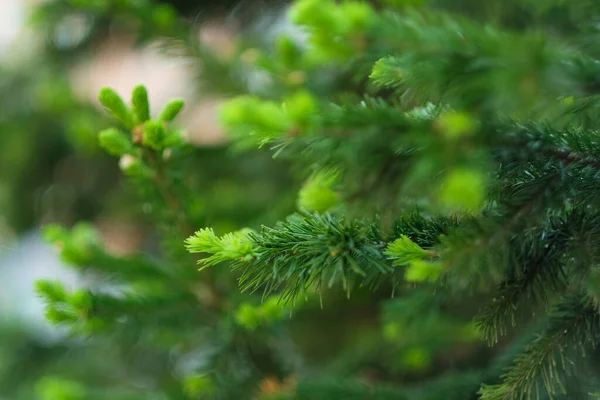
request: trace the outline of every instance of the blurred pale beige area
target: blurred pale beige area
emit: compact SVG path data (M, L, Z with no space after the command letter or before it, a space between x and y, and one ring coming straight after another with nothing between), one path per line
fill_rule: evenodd
M7 50L23 30L23 24L26 17L26 10L34 2L26 0L2 0L0 6L0 57L4 57Z
M148 88L152 113L157 114L169 99L177 97L186 99L186 107L180 120L190 141L197 145L212 145L223 142L224 138L216 120L219 99L199 95L200 91L196 81L197 71L193 71L193 60L164 55L160 43L154 43L141 48L135 46L135 38L131 37L112 35L93 49L91 57L72 66L68 72L75 93L83 99L91 101L100 107L96 97L101 87L110 86L127 99L135 85L144 84ZM15 42L19 42L18 52L28 53L22 47L22 43L30 42L34 48L36 42L45 38L34 38L27 29L26 24L29 12L33 6L43 0L0 0L0 60L10 63L9 57L15 55ZM211 23L205 23L198 27L199 38L206 44L218 50L224 57L232 54L235 44L235 30L221 21L216 20ZM67 40L86 27L80 26L86 22L75 17L65 19L65 35Z
M73 67L71 74L74 90L82 97L97 102L96 95L103 86L110 86L126 98L137 83L146 85L150 96L151 112L156 115L168 100L175 97L185 98L187 106L182 116L182 122L188 133L188 139L198 145L209 145L222 142L224 138L216 119L219 99L198 95L200 91L195 80L193 60L163 55L160 42L141 48L135 48L133 37L111 37L96 48L93 57ZM224 57L233 53L235 39L233 30L216 21L199 27L198 34L202 42L218 50Z

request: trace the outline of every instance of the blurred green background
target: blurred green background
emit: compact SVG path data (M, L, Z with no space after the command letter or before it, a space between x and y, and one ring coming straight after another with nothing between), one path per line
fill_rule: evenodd
M124 184L116 160L97 147L96 132L112 124L95 99L101 87L110 86L126 97L137 83L148 86L153 113L157 111L172 97L184 97L187 103L181 124L197 147L197 164L189 167L203 170L204 192L198 196L198 207L217 229L228 230L255 221L270 222L286 214L293 206L294 194L285 190L295 184L268 154L233 157L228 148L214 117L221 98L199 79L200 72L192 57L165 55L166 41L189 41L189 24L201 41L216 49L223 58L231 57L241 32L247 37L259 37L258 32L281 29L277 26L279 5L276 1L258 2L183 0L153 3L145 1L62 1L3 0L0 5L0 399L72 399L78 388L55 377L65 376L101 387L123 379L140 388L122 398L154 398L144 376L172 375L177 368L163 355L130 348L135 339L117 344L109 338L84 340L71 338L66 331L52 326L44 320L43 306L34 293L34 281L42 278L59 279L75 287L87 283L85 276L77 276L62 265L54 251L44 242L39 232L41 226L54 222L68 227L81 220L90 221L101 233L107 249L119 256L141 251L154 252L157 246L150 220L130 186ZM282 206L271 208L265 217L264 204L276 196ZM218 84L220 89L230 87L226 74ZM235 199L245 199L241 205Z

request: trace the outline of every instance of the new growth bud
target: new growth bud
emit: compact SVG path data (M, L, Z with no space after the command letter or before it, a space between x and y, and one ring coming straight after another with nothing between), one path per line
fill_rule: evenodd
M175 99L166 104L163 110L159 115L158 120L162 122L170 122L174 120L184 107L184 100L180 99Z
M109 153L113 155L120 156L127 154L131 154L134 148L131 139L126 135L122 132L115 128L109 128L104 130L99 133L98 138L100 146L104 149Z
M143 123L150 119L150 109L147 90L144 85L139 85L134 88L132 95L132 104L134 113L138 123Z
M135 125L134 121L134 117L129 109L122 99L113 89L107 88L103 88L100 92L99 96L99 100L104 107L117 119L125 125L128 129L132 129Z

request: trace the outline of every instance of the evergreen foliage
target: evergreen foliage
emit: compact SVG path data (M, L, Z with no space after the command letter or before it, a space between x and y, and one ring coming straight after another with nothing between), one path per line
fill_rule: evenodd
M45 377L38 385L42 398L189 399L480 399L484 400L593 398L600 390L597 342L600 336L600 216L600 152L597 115L597 77L600 72L597 19L600 8L594 1L414 1L296 0L285 14L305 35L306 42L285 35L270 43L240 42L235 56L224 62L183 32L191 26L160 18L147 22L151 2L123 2L118 8L140 16L140 29L157 25L196 58L213 91L220 88L211 72L230 74L221 91L241 94L224 104L219 115L235 153L218 158L218 168L245 176L231 195L224 190L213 203L234 221L226 225L197 204L206 198L207 175L193 163L207 154L188 143L176 123L184 102L173 99L155 119L150 114L146 88L136 86L129 105L110 88L103 89L98 98L117 125L99 133L98 144L115 157L153 223L162 243L147 254L124 257L109 254L92 226L80 223L69 229L49 225L44 231L68 265L93 277L91 286L73 291L56 281L39 281L36 289L47 305L47 318L81 336L121 344L133 343L155 363L170 363L176 374L163 365L149 366L141 373L147 383L137 392L123 380L105 386L75 377ZM267 153L275 159L253 175L243 174L248 159ZM251 179L267 182L275 195L256 195ZM247 77L253 73L266 77L258 89L250 90ZM236 214L253 197L260 207ZM294 171L281 179L273 169ZM71 7L91 7L72 1ZM285 196L291 186L295 199Z

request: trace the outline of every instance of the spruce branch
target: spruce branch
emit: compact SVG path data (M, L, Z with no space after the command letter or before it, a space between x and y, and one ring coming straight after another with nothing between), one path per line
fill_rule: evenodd
M475 109L488 111L494 115L501 115L528 110L536 110L540 103L553 105L557 98L583 92L594 81L592 70L598 71L598 64L591 58L587 58L567 43L556 40L549 41L547 37L534 33L516 32L448 13L429 10L410 10L402 13L384 13L375 41L388 46L387 56L375 64L371 77L379 85L401 91L403 96L421 101L443 102ZM524 91L525 81L528 89Z
M181 265L181 269L176 272L180 276L174 279L179 282L186 277L195 277L186 272L190 261L184 259L191 258L185 250L175 251L171 245L174 240L183 240L194 232L188 213L189 208L186 204L188 197L184 196L176 179L178 172L174 161L184 153L187 145L181 140L180 132L170 124L182 110L184 103L181 99L172 100L166 105L157 120L150 119L147 89L140 85L135 87L132 96L133 114L113 89L105 88L101 91L100 98L105 107L122 121L126 118L130 132L130 140L126 140L123 134L114 130L101 133L100 140L105 143L105 147L114 154L122 155L120 165L124 172L131 177L147 201L158 202L154 207L163 238L164 248L171 252L174 265ZM219 297L215 294L216 286L212 270L203 275L205 287L199 291L211 293L202 297L213 306L218 304L214 301ZM194 283L184 285L186 292L195 293L199 290ZM179 239L171 237L178 235Z
M231 261L248 260L255 257L255 252L252 242L248 237L250 230L244 230L226 234L221 237L217 237L212 229L206 228L198 231L186 240L186 247L190 253L207 253L212 255L206 258L201 259L197 262L204 265L201 269L226 261Z
M393 269L387 262L383 253L386 244L373 239L368 226L357 221L348 221L329 215L308 214L304 216L296 215L272 228L263 227L259 233L248 232L247 236L252 244L252 252L241 258L236 256L242 254L235 251L236 257L225 257L222 251L224 239L215 239L206 229L188 240L188 246L193 251L213 252L215 258L208 263L227 258L231 259L233 268L242 271L239 281L242 290L264 290L266 294L280 288L282 297L292 301L312 287L317 289L325 285L332 286L340 281L348 294L356 281L373 286L381 281L382 276L390 273ZM208 241L203 239L207 234L213 239Z
M516 236L511 240L512 266L507 272L506 279L499 285L492 301L480 311L475 320L480 332L492 343L497 342L499 335L506 334L508 326L516 324L517 313L523 308L534 311L537 306L546 307L554 297L559 295L586 291L593 276L593 266L600 260L596 245L600 240L597 233L598 219L595 214L586 209L576 208L563 215L551 217L547 223L542 226L532 228Z
M600 320L597 308L587 299L579 297L568 295L551 311L545 330L527 347L526 351L518 356L511 367L502 375L503 383L489 386L483 385L480 391L481 400L490 400L527 399L538 397L544 390L551 397L558 392L564 393L562 374L571 364L570 352L577 348L579 355L584 355L586 351L596 346L600 331Z
M200 230L186 241L189 251L209 253L213 255L199 262L209 266L229 259L233 269L242 271L238 282L243 290L263 290L266 294L276 290L285 299L294 301L296 297L312 289L332 286L340 283L348 295L355 285L374 288L382 283L394 281L394 274L403 272L405 268L395 268L387 258L398 256L394 245L390 248L376 226L359 220L348 220L329 214L304 214L292 216L272 228L264 227L258 232L238 232L218 238L210 229ZM448 231L458 222L450 218L431 219L415 214L398 219L390 242L403 243L411 237L430 246L434 245L440 233ZM433 252L422 248L417 255L432 258Z
M328 214L323 215L311 214L305 217L293 217L273 228L263 227L260 233L248 234L255 247L256 256L246 263L238 262L233 263L234 269L241 269L240 285L243 290L265 289L266 294L277 289L282 289L282 297L293 300L312 286L318 288L325 285L330 287L340 281L348 294L355 282L361 281L360 285L374 286L381 282L382 277L390 273L392 269L385 259L382 252L386 243L376 242L371 239L368 227L356 221L348 221L336 218Z
M107 110L124 123L130 130L130 140L122 133L115 129L104 130L99 137L100 143L112 154L123 155L121 165L122 169L137 180L140 187L144 186L147 179L151 180L165 202L170 213L162 217L170 223L175 219L180 229L182 238L186 237L193 233L181 196L174 189L174 183L170 177L168 158L173 149L168 147L173 146L177 151L185 146L180 137L178 132L168 125L178 114L184 106L183 101L179 99L173 100L166 105L160 116L158 121L150 120L148 94L144 85L139 85L134 88L132 96L132 112L117 93L109 88L103 88L99 96L100 100ZM134 154L134 145L137 150Z
M492 300L476 317L475 324L480 333L492 344L497 342L499 336L506 335L508 328L516 325L517 312L525 303L528 309L535 309L536 305L547 304L549 298L565 290L565 279L562 267L560 254L564 247L549 238L541 248L533 241L529 241L522 246L523 250L529 248L533 254L521 254L513 258L524 264L515 266L514 276L502 282ZM542 232L541 235L556 236L551 232Z
M557 129L549 124L537 123L526 124L511 122L497 125L494 130L498 135L492 140L499 160L512 163L517 162L554 159L563 162L564 167L574 164L600 169L600 134L593 130L585 130L574 127L569 127L562 129Z
M490 210L489 215L464 221L461 227L450 235L442 237L441 245L436 249L447 271L446 278L450 287L456 290L468 286L488 287L492 283L499 283L507 272L507 268L514 256L510 248L511 240L521 232L537 225L546 214L547 206L555 201L556 194L562 181L561 170L552 170L548 173L533 169L516 172L522 175L521 180L513 179L509 181L500 197L502 202L496 210ZM487 266L485 270L480 269L481 264Z
M161 152L147 150L147 156L156 173L153 177L154 183L158 189L167 205L171 213L177 221L182 237L185 237L189 235L194 231L186 216L186 210L183 206L178 195L174 190L173 183L169 180L167 170L167 165Z

